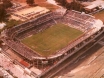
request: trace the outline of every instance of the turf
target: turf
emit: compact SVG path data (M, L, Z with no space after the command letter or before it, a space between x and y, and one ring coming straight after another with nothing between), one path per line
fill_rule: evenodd
M57 24L47 29L42 32L40 32L31 36L28 37L22 40L23 43L29 47L34 50L39 54L46 57L55 53L57 53L55 52L67 46L70 42L78 37L82 34L84 33L80 31L76 29L75 29L63 24Z

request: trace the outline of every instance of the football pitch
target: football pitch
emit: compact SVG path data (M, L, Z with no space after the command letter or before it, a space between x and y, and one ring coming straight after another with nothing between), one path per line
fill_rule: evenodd
M65 47L72 41L77 38L81 35L83 34L83 32L79 30L75 29L63 24L57 24L49 28L47 28L47 29L43 31L28 37L22 40L23 44L24 44L29 47L33 50L34 50L39 54L46 57L48 56L56 53L56 51L60 50Z

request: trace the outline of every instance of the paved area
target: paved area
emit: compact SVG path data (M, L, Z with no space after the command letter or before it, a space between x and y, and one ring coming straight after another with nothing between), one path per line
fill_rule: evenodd
M0 53L0 65L6 70L10 70L13 74L13 75L18 77L19 78L36 78L32 76L27 75L29 74L24 73L24 69L18 65L13 64L10 59L6 56L4 54Z
M35 67L32 67L30 70L34 72L38 75L39 75L43 72Z
M1 72L3 77L8 78L15 78L11 75L5 70L1 67L0 68L0 72Z
M15 55L17 54L12 51L14 50L9 49L5 51L8 53L8 56L19 61L20 62L22 60L24 59L22 59L17 55Z
M66 74L58 76L59 77L54 77L57 78L100 78L104 73L104 46L98 50L88 58L84 60L84 61L82 60L88 56L86 55L82 57L80 57L82 58L77 60L77 61L76 60L74 64L78 64L76 63L80 61L83 61L82 63L75 68L69 72L66 73Z

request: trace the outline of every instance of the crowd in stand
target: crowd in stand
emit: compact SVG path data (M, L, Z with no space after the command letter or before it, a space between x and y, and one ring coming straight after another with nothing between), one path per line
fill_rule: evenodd
M87 34L83 34L81 37L76 40L72 41L68 46L57 52L57 54L61 53L59 54L63 53L68 52L66 51L70 50L75 46L80 43L87 38L92 35L95 31L95 27L93 27L94 22L95 24L95 19L91 16L84 14L79 13L81 12L73 11L67 11L63 18L63 21L62 22L70 26L80 30L84 32L85 32L86 30Z
M2 40L10 47L18 53L26 58L30 60L32 60L32 57L30 56L40 56L38 55L32 50L21 43L20 40L30 35L32 35L36 33L41 32L46 29L55 24L61 22L59 23L63 23L75 28L80 30L84 32L85 31L87 31L91 30L91 32L94 32L90 29L93 29L93 25L95 21L94 18L88 15L79 13L80 12L72 11L68 11L64 14L60 13L52 12L47 13L35 19L22 24L14 27L5 31L7 38L3 38ZM62 51L59 53L64 52L70 49L74 46L81 42L85 39L91 35L92 34L87 34L89 35L85 35L74 41L73 42L72 44L68 45L69 46L65 48L59 51ZM94 21L89 21L92 20Z
M20 40L30 35L37 34L35 33L41 32L46 29L50 27L52 25L56 23L51 19L52 20L48 20L48 21L44 23L44 22L38 25L36 25L36 26L24 31L25 32L19 33L17 33L19 34L15 37L20 39L18 40Z
M86 31L87 28L87 30L91 28L92 28L92 27L95 22L95 21L94 17L93 17L89 15L85 14L75 11L67 11L66 16L65 14L64 18L66 21L64 22L68 23L68 22L73 25L75 25L72 27L78 28L83 31Z

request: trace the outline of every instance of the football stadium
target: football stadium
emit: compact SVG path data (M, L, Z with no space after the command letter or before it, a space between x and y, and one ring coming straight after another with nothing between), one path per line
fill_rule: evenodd
M2 34L2 41L18 54L23 57L27 60L32 63L34 62L35 65L46 65L53 64L57 61L68 55L70 55L70 56L74 54L76 49L78 49L81 45L82 47L84 43L88 41L89 38L97 33L101 30L103 26L103 22L99 20L94 18L93 16L83 13L72 10L64 10L60 9L53 12L50 11L46 13L41 15L34 19L19 25L13 27L9 29L4 30L1 34Z

